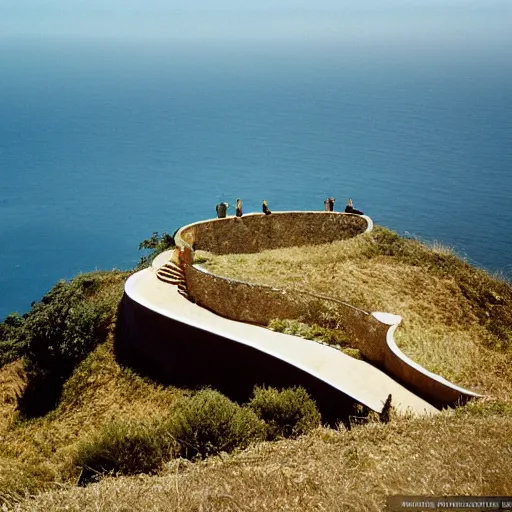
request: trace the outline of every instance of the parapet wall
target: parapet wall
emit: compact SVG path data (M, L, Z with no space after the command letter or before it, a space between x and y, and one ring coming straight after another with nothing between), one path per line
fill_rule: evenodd
M189 246L194 250L205 250L215 254L242 253L255 253L270 249L328 243L338 240L348 239L372 229L372 220L365 216L332 212L276 212L270 215L250 214L240 218L230 217L200 222L183 227L175 236L176 246Z
M273 319L297 319L307 322L322 323L325 327L340 328L353 339L356 346L371 360L381 360L384 356L380 340L385 338L389 326L379 321L369 313L338 300L325 296L295 289L281 289L239 281L207 273L193 266L187 266L185 272L188 292L197 304L224 317L243 322L266 326Z
M233 399L242 403L248 401L255 385L288 388L299 384L306 388L316 402L322 414L322 421L335 425L340 420L349 425L350 418L358 401L349 394L325 381L321 377L298 367L291 361L277 357L246 343L242 343L231 338L229 332L224 336L182 321L154 310L154 303L144 301L140 302L140 296L137 292L137 280L141 278L136 275L131 278L122 302L121 315L117 325L116 348L117 355L128 364L162 383L199 389L206 386L212 386ZM376 412L380 412L382 403L379 407L372 407Z

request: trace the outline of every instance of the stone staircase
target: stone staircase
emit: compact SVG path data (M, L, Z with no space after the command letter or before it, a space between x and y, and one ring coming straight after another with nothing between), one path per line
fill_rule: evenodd
M178 288L178 293L187 298L189 298L189 295L187 289L185 277L183 270L178 265L171 261L169 261L157 269L156 273L157 277L162 281L169 284L176 285Z

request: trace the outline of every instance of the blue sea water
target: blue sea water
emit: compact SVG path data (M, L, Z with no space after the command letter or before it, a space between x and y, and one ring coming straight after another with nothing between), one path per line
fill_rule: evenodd
M512 277L512 62L509 45L426 50L355 48L342 44L294 45L236 45L160 42L132 43L3 39L0 48L0 319L12 311L24 312L58 280L95 269L134 268L139 258L138 243L155 231L173 231L183 224L214 216L216 202L243 198L245 211L258 211L264 198L272 210L321 209L326 196L337 196L336 207L341 210L349 197L377 223L425 240L436 240L453 247L471 263Z

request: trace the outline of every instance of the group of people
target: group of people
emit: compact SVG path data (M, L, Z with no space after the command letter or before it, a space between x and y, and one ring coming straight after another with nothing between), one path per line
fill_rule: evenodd
M222 202L216 205L216 212L218 218L225 218L227 215L227 211L230 206L227 202ZM352 199L349 199L347 204L345 208L345 213L351 213L361 215L363 215L363 212L354 208ZM336 198L330 197L324 201L324 210L330 212L334 211L334 203L336 200ZM243 217L243 204L241 199L237 199L236 202L235 213L236 217ZM268 206L267 201L263 199L262 206L262 211L265 215L269 215L272 213Z
M349 213L361 215L365 215L362 211L355 209L353 203L352 199L349 199L345 208L345 213ZM324 201L324 207L325 211L330 211L330 212L334 211L334 203L336 200L336 198L330 197Z
M216 205L216 212L218 218L225 218L227 215L227 211L230 206L227 202L222 202ZM243 217L243 204L241 199L237 199L236 202L235 213L236 217ZM263 202L263 211L267 214L271 213L266 204L265 199Z
M216 205L216 212L218 218L225 218L227 214L227 211L230 206L227 202L222 202ZM241 199L237 199L236 202L235 213L236 217L243 217L243 204ZM265 215L269 215L272 213L268 206L267 201L263 199L262 206L262 210Z

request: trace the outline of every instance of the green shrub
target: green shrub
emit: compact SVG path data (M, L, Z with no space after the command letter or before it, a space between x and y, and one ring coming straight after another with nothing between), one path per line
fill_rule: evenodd
M4 322L0 322L0 368L24 355L27 345L26 337L23 334L23 327L25 319L17 313L10 313L4 320Z
M108 273L95 273L80 275L69 282L59 281L39 303L35 303L23 324L23 337L26 341L26 367L28 379L27 388L19 402L20 411L28 418L44 414L53 408L58 401L63 384L73 370L97 345L105 340L115 315L116 308L122 295L125 274L110 272Z
M309 323L301 322L297 320L289 319L272 319L268 324L268 328L274 331L328 344L337 348L345 347L351 341L340 325L338 328L333 328L323 327L313 322Z
M8 326L17 328L22 326L24 321L24 318L19 315L19 313L15 312L10 314L5 318L4 323L7 327Z
M229 452L237 448L246 448L251 441L262 440L265 436L265 424L260 421L252 410L240 406L214 390L206 389L199 392L190 398L184 399L178 403L167 423L166 428L180 446L179 453L182 457L191 459L202 458L222 452Z
M321 417L316 404L304 388L300 387L287 389L280 391L276 389L256 387L248 406L267 424L267 439L272 440L281 437L287 438L298 436L320 425Z
M105 425L99 433L79 444L73 463L82 468L81 484L96 480L101 474L110 473L124 475L131 475L141 473L153 473L160 469L163 463L172 458L176 448L174 443L161 427L154 424L148 424L138 421L130 422L113 422Z

